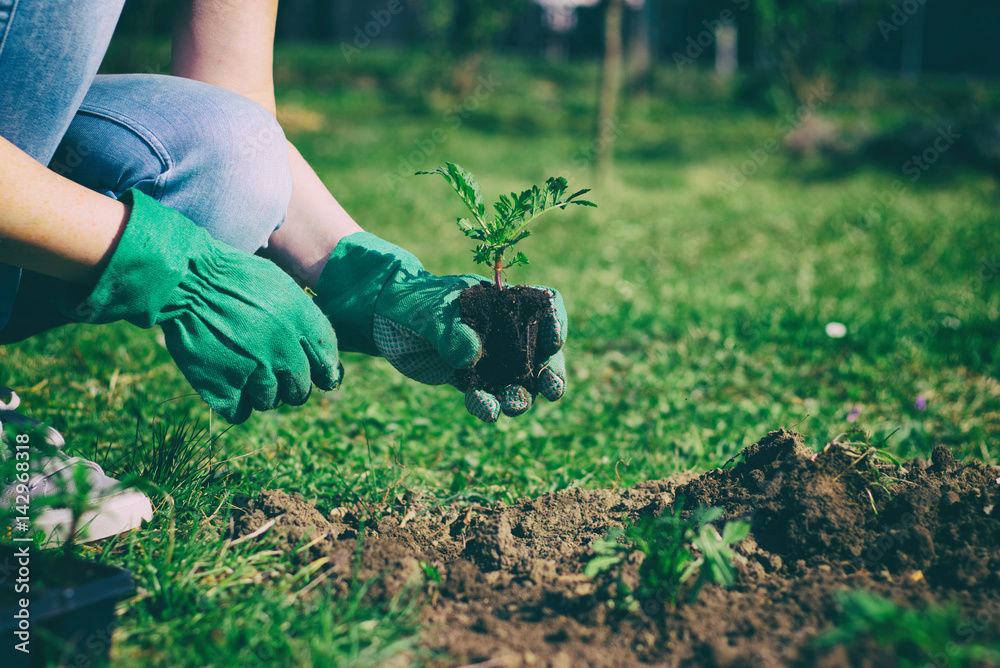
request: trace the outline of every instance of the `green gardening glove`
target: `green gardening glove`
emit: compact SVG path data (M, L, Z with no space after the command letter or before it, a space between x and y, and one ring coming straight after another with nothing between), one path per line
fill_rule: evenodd
M466 393L466 407L470 413L487 422L495 422L501 411L510 416L517 416L530 408L534 398L523 386L509 385L495 396L479 388L463 386L456 376L456 370L472 368L483 355L482 343L475 331L461 321L457 299L462 290L487 279L476 275L436 276L426 271L416 257L407 251L366 232L359 232L340 239L317 283L315 300L336 330L341 349L383 356L401 373L420 382L433 385L451 383ZM567 330L566 312L560 295L554 290L542 288L550 293L552 302L548 320L540 324L537 358L542 358L538 392L551 401L559 399L565 391L565 366L561 349Z
M338 386L342 376L334 333L328 321L293 280L271 262L217 242L184 216L136 190L128 190L120 200L132 206L129 221L108 264L93 289L73 286L59 304L63 313L74 320L98 324L124 320L143 328L161 325L169 352L187 379L211 407L232 423L244 422L254 409L263 411L276 407L279 401L298 406L306 401L313 383L324 390Z

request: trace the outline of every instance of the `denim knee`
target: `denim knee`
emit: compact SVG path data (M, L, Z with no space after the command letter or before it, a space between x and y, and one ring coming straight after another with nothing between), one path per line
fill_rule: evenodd
M291 195L291 178L286 140L278 122L263 107L238 94L203 83L177 77L157 75L113 75L96 77L49 167L90 189L115 197L133 187L180 211L219 240L249 253L266 246L269 235L283 223Z

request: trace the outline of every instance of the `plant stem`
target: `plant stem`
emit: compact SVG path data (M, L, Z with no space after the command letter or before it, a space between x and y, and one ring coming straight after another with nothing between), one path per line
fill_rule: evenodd
M503 258L502 253L496 256L494 266L493 264L494 276L494 281L496 286L498 290L502 290L501 278L501 272L503 268L502 263Z

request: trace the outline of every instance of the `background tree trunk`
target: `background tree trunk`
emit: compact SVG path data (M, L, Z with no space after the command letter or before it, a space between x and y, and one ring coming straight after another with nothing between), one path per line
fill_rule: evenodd
M595 133L594 144L596 152L595 176L598 183L606 181L611 171L613 160L613 147L617 125L615 121L621 76L622 52L621 23L623 7L623 0L607 0L605 12L604 56L600 92L597 125Z
M628 31L629 35L627 57L627 64L628 90L630 98L650 93L652 86L652 65L655 59L656 25L658 3L653 0L645 0L642 6L636 10L628 13Z

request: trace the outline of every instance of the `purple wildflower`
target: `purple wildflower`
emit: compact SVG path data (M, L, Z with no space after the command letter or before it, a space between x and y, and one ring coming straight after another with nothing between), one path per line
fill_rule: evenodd
M859 405L855 405L851 411L847 416L846 420L853 423L857 420L861 413L861 409Z
M916 410L923 411L927 408L927 397L922 394L917 396L915 403Z

